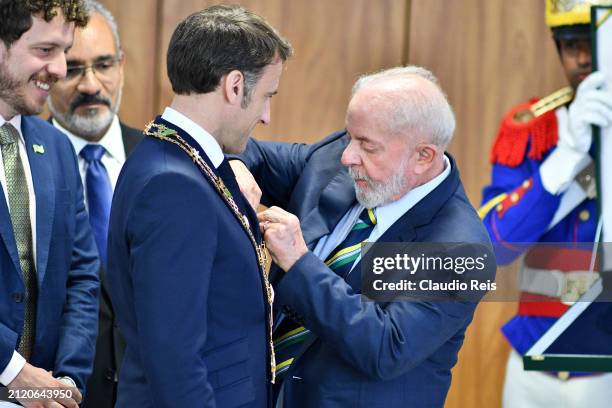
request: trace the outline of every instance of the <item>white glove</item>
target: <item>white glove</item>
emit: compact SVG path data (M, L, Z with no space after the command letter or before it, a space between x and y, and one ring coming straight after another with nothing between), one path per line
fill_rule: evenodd
M588 154L592 141L592 125L606 127L612 125L612 93L606 86L606 76L600 72L593 72L578 87L575 98L568 110L564 107L558 108L555 113L557 117L559 138L557 147L540 166L540 174L543 186L550 194L560 194L567 190L577 174L581 171L592 161Z
M565 107L560 107L555 111L558 127L559 141L556 148L542 163L539 170L543 187L550 193L556 195L565 192L569 187L578 173L584 169L591 161L588 151L591 142L590 127L588 134L588 140L582 140L586 146L585 151L580 151L568 146L568 140L575 142L576 140L570 132L569 127L568 109Z
M592 125L603 127L609 127L612 123L612 94L606 85L606 76L601 72L594 72L582 81L578 87L575 98L569 107L568 128L569 132L559 132L559 140L558 145L570 148L575 151L585 153L589 151L592 140Z

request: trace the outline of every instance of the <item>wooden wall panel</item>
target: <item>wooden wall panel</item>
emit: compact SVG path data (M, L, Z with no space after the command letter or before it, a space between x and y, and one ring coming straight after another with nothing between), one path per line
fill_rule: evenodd
M404 41L406 4L405 0L382 0L375 2L364 0L338 0L331 2L323 0L297 1L267 0L245 0L237 2L263 16L283 35L291 42L295 50L295 55L286 65L278 95L273 98L271 124L267 127L259 126L254 134L260 139L315 142L329 133L342 127L351 86L360 73L400 64L405 47ZM164 52L159 54L158 63L160 69L158 79L160 94L158 110L170 102L171 89L166 77L165 64L165 51L172 33L177 23L190 13L218 2L201 0L189 0L178 2L165 1L162 7L161 42L160 47Z
M128 124L137 128L143 128L146 123L151 120L155 112L155 107L157 56L160 51L157 42L157 20L158 0L143 0L135 1L113 0L102 0L101 2L112 12L117 21L122 42L122 46L126 59L122 104L120 110L120 117Z
M439 78L454 108L457 118L457 131L449 150L456 157L468 195L475 206L479 206L482 187L489 182L490 174L488 154L502 116L510 107L533 96L544 96L566 84L549 31L544 24L544 2L529 0L501 1L470 0L456 1L434 0L411 0L409 27L408 62L430 68ZM454 376L446 406L450 408L469 407L500 407L505 364L509 348L498 329L516 310L515 303L484 303L479 306L473 322L467 332L465 341Z

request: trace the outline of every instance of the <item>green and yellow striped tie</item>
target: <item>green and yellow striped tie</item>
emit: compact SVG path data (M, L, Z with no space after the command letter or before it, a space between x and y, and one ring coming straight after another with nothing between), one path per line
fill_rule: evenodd
M18 351L26 360L30 359L35 336L36 309L38 288L33 253L32 230L31 230L29 193L23 166L19 152L19 132L7 121L0 129L0 144L6 180L9 210L19 257L20 266L25 288L25 311L23 331L18 346Z
M376 218L372 209L364 209L346 237L331 253L325 261L326 265L337 274L343 278L346 278L352 267L356 259L359 257L362 243L367 240L376 224ZM275 352L278 363L276 367L276 378L282 380L303 343L308 340L311 335L310 331L304 327L299 325L289 318L285 318L276 331L280 335L273 340Z

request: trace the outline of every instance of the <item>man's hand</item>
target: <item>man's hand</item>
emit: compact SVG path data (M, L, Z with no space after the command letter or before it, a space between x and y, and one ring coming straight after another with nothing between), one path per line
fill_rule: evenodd
M53 377L51 373L27 363L26 363L15 379L6 386L12 390L21 390L22 393L27 390L38 391L44 393L47 391L58 390L67 391L63 395L67 398L57 398L53 399L49 398L39 399L17 399L25 408L59 408L64 407L73 408L77 408L83 398L77 388L68 386L63 382Z
M306 245L301 232L299 220L296 216L277 207L272 207L258 214L258 218L260 222L260 227L268 249L275 263L286 272L293 266L298 259L309 251Z
M259 205L262 193L262 192L254 178L242 161L238 160L230 160L229 163L235 175L236 179L241 191L249 203L256 212Z
M578 86L575 98L569 107L568 133L562 132L560 128L558 146L565 146L576 151L584 153L588 152L590 148L592 140L592 125L603 127L608 127L612 122L612 91L606 87L606 76L601 72L593 72Z

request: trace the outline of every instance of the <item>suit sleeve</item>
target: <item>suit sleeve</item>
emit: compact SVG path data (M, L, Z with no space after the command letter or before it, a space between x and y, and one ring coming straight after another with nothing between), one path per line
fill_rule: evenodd
M275 290L277 303L289 307L303 318L304 324L322 340L339 353L343 359L366 375L377 380L387 380L401 375L425 360L459 331L469 323L476 305L470 302L391 302L385 306L372 302L363 302L360 297L344 280L334 273L314 254L308 251L286 274ZM346 333L362 333L358 336L346 336Z
M15 349L15 345L17 342L18 334L13 330L0 322L0 373L4 373L7 368L11 362L14 355Z
M98 323L99 293L99 269L100 265L96 245L91 231L87 212L84 204L83 189L77 166L76 156L69 142L64 140L70 151L65 151L64 158L72 157L70 172L73 176L73 186L75 205L75 213L66 215L75 217L75 234L73 243L70 269L68 273L66 285L66 299L62 314L59 341L53 373L55 377L68 376L74 380L80 391L84 392L87 380L92 371Z
M262 192L261 204L268 206L275 205L285 209L289 201L294 187L303 169L307 162L310 148L304 144L296 144L260 141L250 138L244 153L236 157L243 161L258 182Z
M153 177L138 196L129 218L127 231L130 243L131 281L134 291L134 307L139 333L138 345L147 381L157 407L216 407L214 396L203 355L207 334L207 308L209 284L217 245L218 222L215 212L207 208L211 193L202 184L183 176L174 174L166 174Z

